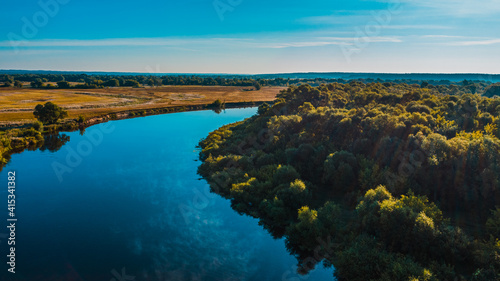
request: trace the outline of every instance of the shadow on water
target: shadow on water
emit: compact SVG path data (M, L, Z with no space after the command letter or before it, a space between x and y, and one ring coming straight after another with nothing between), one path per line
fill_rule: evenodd
M17 154L21 153L26 150L31 151L37 151L35 150L45 151L56 152L61 149L64 145L70 141L70 136L63 133L58 134L52 134L44 135L43 140L44 141L40 141L35 144L31 144L26 147L23 147L18 149L14 149L8 153L3 155L5 161L3 164L0 160L0 171L2 171L5 166L10 162L13 154ZM83 135L84 130L80 133Z
M61 149L66 143L70 141L70 137L68 135L64 134L54 134L52 135L48 135L44 136L44 140L40 147L38 148L42 151L46 151L47 150L51 152L55 152Z
M94 127L85 131L44 136L43 143L32 149L37 151L15 156L8 168L19 172L19 204L17 209L24 222L17 229L19 237L19 265L24 265L14 280L135 280L139 281L188 280L240 280L244 281L299 280L331 280L331 269L320 269L307 277L297 274L296 260L286 249L283 241L273 239L254 218L243 216L232 210L229 201L210 192L208 184L197 175L199 150L194 149L200 138L223 125L240 121L255 114L257 108L204 111L154 116L144 119L130 119L111 123L112 130L107 131ZM92 146L92 152L87 155L60 180L54 172L52 163L67 163L68 156L82 144L100 135L99 144Z
M219 108L212 108L212 111L216 113L216 114L220 114L221 112L225 111L225 109Z

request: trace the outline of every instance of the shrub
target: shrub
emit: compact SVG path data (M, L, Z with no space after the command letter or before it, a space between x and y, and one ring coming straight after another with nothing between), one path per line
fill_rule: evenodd
M43 123L39 121L35 121L32 125L32 129L33 128L38 131L40 132L43 131Z
M45 124L51 124L55 123L60 119L67 117L67 111L63 110L62 108L51 102L48 102L44 105L38 104L35 108L35 109L33 113L36 118L40 121Z
M79 115L76 120L78 123L83 123L87 120L86 119L83 115Z

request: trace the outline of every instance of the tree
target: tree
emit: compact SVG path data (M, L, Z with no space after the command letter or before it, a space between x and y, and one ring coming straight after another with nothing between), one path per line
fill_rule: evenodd
M500 236L500 207L497 207L496 209L492 211L492 216L487 220L486 224L486 228L489 234L495 237L499 238Z
M86 119L83 115L80 114L77 118L76 121L79 123L84 123Z
M225 103L223 102L219 99L218 99L211 104L208 106L213 109L212 110L218 114L223 111L221 110L224 109L225 109Z
M488 97L492 97L496 95L496 96L500 96L500 83L495 83L497 84L493 84L487 87L485 90L484 96Z
M154 80L150 78L150 79L147 80L147 84L151 87L153 87L155 85L155 81Z
M31 87L34 88L40 88L44 87L44 83L43 83L42 79L38 78L36 80L31 82Z
M38 131L41 132L43 131L43 123L39 121L35 121L32 125L33 128Z
M10 82L10 84L13 84L14 82L14 78L12 76L6 75L5 78L5 82Z
M261 86L259 82L255 82L254 85L255 90L258 91L261 89Z
M121 77L118 77L117 79L119 82L119 86L124 86L125 84L125 79Z
M139 87L140 85L138 81L132 79L128 79L127 81L126 79L124 86Z
M226 104L219 99L215 100L211 105L214 109L215 108L223 109L225 105Z
M264 102L264 103L259 106L258 109L258 114L261 115L266 113L270 108L269 104L268 104Z
M117 87L121 84L120 83L118 79L111 79L107 81L102 85L109 87Z
M50 124L55 123L60 119L64 118L68 116L67 111L64 110L60 107L50 102L48 102L44 105L38 104L35 108L34 112L33 113L36 118L40 121L45 124Z
M66 89L70 88L70 86L69 82L65 81L60 81L58 82L57 83L58 87L62 89Z
M20 81L16 80L14 83L14 86L18 88L22 88L23 86L23 85Z

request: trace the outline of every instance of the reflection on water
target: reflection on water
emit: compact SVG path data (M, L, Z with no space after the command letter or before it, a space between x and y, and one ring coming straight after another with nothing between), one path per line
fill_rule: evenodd
M17 271L16 280L127 280L122 275L139 280L332 280L332 269L317 269L308 276L300 276L295 273L296 260L287 253L282 240L275 240L252 218L239 215L230 208L230 202L210 193L207 183L197 176L198 157L197 142L211 131L225 124L241 120L254 114L257 109L230 109L217 114L212 111L188 112L109 122L113 132L99 134L100 126L89 127L81 136L78 131L47 138L42 149L13 155L11 161L0 173L1 181L6 181L8 171L16 170L17 215L19 220L16 231ZM68 164L71 159L91 137L95 140L86 154L81 153L80 161ZM63 177L58 177L54 162L70 167ZM6 190L0 190L0 198L7 198ZM0 275L0 281L5 277L5 269ZM7 208L1 208L5 218Z
M44 136L44 140L43 144L41 144L40 150L43 151L47 150L51 152L55 152L57 151L70 140L70 137L65 134L55 134L53 135L48 135Z

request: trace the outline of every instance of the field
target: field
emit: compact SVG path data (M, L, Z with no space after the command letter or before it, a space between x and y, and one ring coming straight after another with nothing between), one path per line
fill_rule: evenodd
M32 112L36 105L51 101L67 110L70 118L75 118L81 114L87 118L117 112L166 107L209 104L218 99L227 103L272 101L278 92L284 88L278 87L264 87L258 91L253 90L253 87L202 86L201 86L163 86L159 87L132 88L124 87L97 89L37 89L25 88L21 89L5 88L0 88L0 125L6 126L30 122L34 120Z

